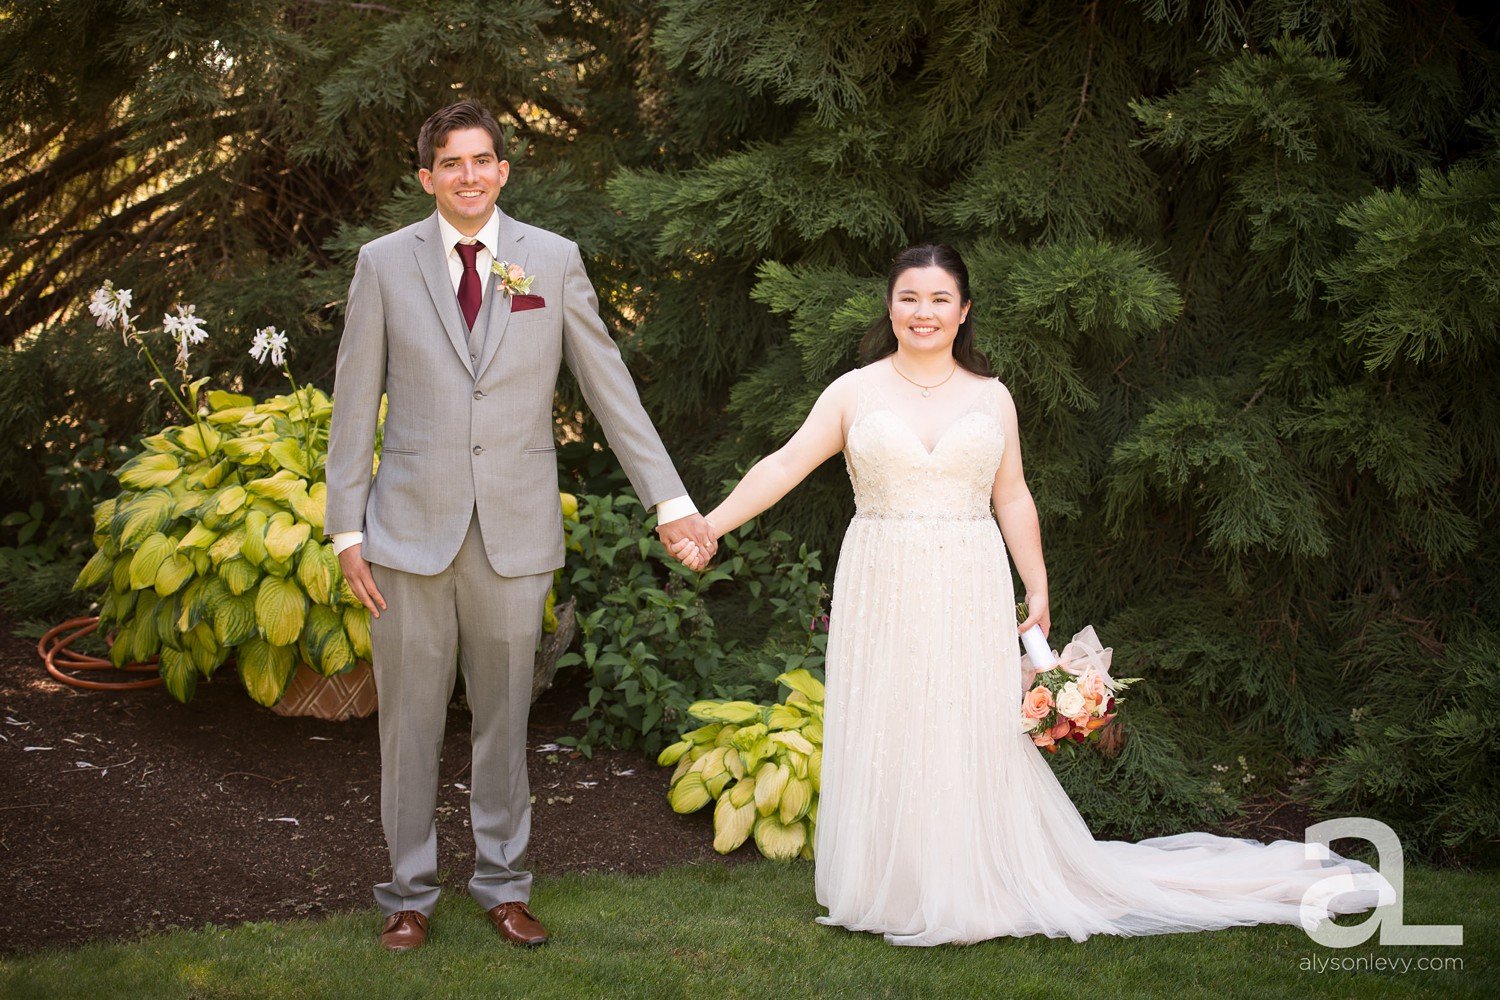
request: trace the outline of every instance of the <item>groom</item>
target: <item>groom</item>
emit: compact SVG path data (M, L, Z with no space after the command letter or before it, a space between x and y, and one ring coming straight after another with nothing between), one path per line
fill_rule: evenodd
M477 854L470 890L504 938L525 946L544 944L548 934L528 908L532 875L521 866L530 831L530 802L525 746L534 658L546 594L564 555L553 430L553 396L561 362L567 363L641 500L657 509L661 539L670 547L688 539L710 548L714 537L684 489L602 321L575 242L517 221L495 208L509 174L500 127L487 109L467 100L436 112L421 128L417 142L421 184L436 199L434 215L363 246L350 287L337 367L327 463L327 527L349 586L372 613L373 666L378 689L382 770L381 813L393 874L373 890L385 917L381 945L398 952L424 945L438 894L435 807L446 707L460 667L472 716L471 819ZM371 474L382 394L389 400L378 470Z

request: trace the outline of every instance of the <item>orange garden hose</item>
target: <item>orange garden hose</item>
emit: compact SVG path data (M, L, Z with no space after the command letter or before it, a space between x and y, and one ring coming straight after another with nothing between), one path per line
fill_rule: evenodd
M117 669L109 660L88 655L70 648L72 643L96 631L99 625L99 617L75 617L50 629L39 640L37 648L47 670L54 678L68 685L91 690L118 691L148 688L161 685L161 676L131 681L96 681L70 675L63 670L115 670L134 673L157 673L158 667L155 661L131 664Z

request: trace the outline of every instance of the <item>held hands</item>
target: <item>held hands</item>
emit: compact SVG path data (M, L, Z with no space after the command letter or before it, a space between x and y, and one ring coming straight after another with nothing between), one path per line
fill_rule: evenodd
M374 618L378 618L387 605L375 584L368 562L362 558L362 544L356 543L340 552L338 557L343 575L355 595L370 612Z
M695 513L657 526L658 535L672 556L694 571L700 571L706 567L717 551L716 535L711 525L701 514Z

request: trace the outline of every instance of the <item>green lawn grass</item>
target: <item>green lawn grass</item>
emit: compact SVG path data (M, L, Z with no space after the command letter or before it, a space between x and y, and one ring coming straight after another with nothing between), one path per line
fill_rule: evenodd
M580 875L538 878L532 904L554 935L549 946L528 952L502 943L471 899L447 893L434 916L432 940L419 952L389 956L377 946L375 911L314 921L251 924L168 933L136 941L37 954L0 961L0 997L300 998L553 997L733 998L744 997L1256 997L1452 997L1494 995L1486 985L1500 933L1500 874L1412 868L1407 870L1405 923L1462 923L1465 937L1461 948L1380 946L1376 939L1342 952L1315 945L1298 927L1269 926L1140 938L1096 936L1079 945L1065 938L1000 939L969 947L895 948L873 936L817 925L811 863L781 866L766 862L732 868L686 867L647 877ZM1463 968L1436 972L1308 971L1301 964L1312 957L1343 960L1461 959Z

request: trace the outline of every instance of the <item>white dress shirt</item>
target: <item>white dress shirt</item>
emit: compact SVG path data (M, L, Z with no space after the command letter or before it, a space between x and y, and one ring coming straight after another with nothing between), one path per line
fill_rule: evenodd
M463 263L456 249L457 243L477 240L483 245L476 257L476 268L480 276L482 299L489 294L493 282L485 280L495 259L494 250L499 244L499 211L495 210L479 232L472 238L464 236L439 213L438 226L445 246L449 247L446 258L454 291L456 297L463 272ZM655 506L659 523L667 523L697 513L697 507L688 495L666 499ZM335 554L363 541L363 532L359 531L335 532L330 538Z

